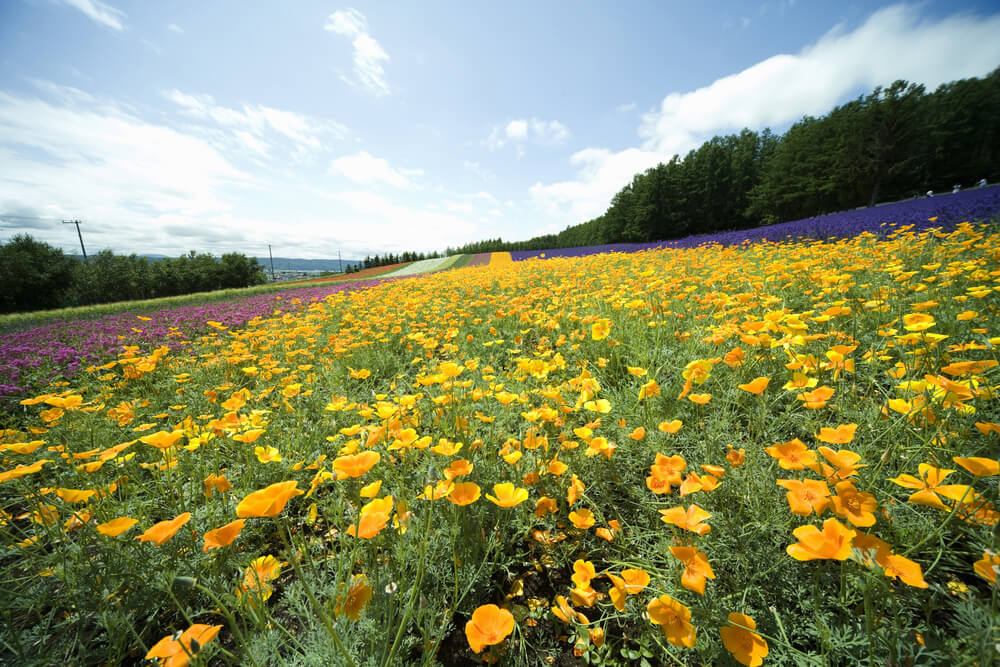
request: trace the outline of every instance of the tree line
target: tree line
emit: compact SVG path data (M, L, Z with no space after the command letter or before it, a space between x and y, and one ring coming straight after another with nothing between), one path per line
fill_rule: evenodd
M217 258L207 253L191 252L179 257L153 260L135 255L116 255L110 250L103 250L84 262L26 234L20 234L0 246L0 312L19 312L131 300L147 299L263 284L267 281L263 268L256 260L239 253L229 253Z
M442 257L439 252L428 253L406 251L400 254L389 253L382 255L366 256L361 265L350 265L345 268L345 273L350 273L359 271L365 269L401 263L411 262Z
M647 242L747 228L924 195L928 190L950 191L955 184L969 186L984 178L993 183L1000 178L1000 67L984 78L971 78L944 84L929 94L922 85L898 81L839 106L822 117L805 116L779 137L768 129L714 137L697 148L637 175L615 195L603 215L559 232L515 243L495 239L472 243L448 252L466 253L548 249L622 242Z

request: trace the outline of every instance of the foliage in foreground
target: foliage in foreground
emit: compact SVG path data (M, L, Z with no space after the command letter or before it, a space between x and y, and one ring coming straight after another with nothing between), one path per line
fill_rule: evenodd
M256 318L240 328L216 327L183 356L163 347L127 348L120 358L24 402L3 435L1 489L4 659L24 664L101 664L151 658L172 666L193 659L231 664L460 664L495 659L510 664L636 664L993 664L1000 635L997 601L997 499L996 318L1000 237L992 228L963 225L957 230L838 241L656 251L467 268L320 299L301 312Z

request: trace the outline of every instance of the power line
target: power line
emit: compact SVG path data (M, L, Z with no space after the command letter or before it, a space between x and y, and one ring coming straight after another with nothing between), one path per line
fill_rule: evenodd
M87 256L80 228L80 220L74 220L70 221L64 220L61 222L64 224L75 224L77 230L83 256L85 262L87 262Z

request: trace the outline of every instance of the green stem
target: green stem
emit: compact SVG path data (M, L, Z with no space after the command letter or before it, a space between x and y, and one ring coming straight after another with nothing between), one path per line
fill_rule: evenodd
M425 570L426 562L426 552L433 508L434 500L427 499L428 509L421 544L420 559L417 573L406 608L388 655L382 665L386 667L391 664L402 638L404 632L409 622Z
M329 636L349 667L357 667L341 641L325 609L320 605L303 573L296 554L291 545L287 527L284 522L279 522L279 533L286 549L289 553L289 560L292 564L297 576L301 582L311 606L322 622Z

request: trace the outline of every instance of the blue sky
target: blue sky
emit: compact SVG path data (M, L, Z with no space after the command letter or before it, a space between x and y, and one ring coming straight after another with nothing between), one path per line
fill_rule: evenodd
M768 127L781 131L804 114L822 115L833 106L900 77L934 87L945 81L986 74L1000 64L1000 12L994 2L928 1L917 4L794 1L601 3L559 2L338 4L303 0L291 3L4 0L0 10L0 242L24 231L71 252L77 248L74 229L58 220L80 218L88 250L175 254L188 251L264 253L269 242L278 256L355 258L371 253L438 250L485 238L524 239L596 217L633 174L696 147L712 135Z

